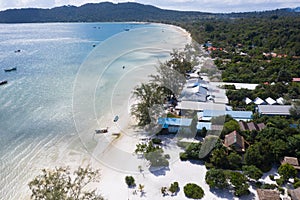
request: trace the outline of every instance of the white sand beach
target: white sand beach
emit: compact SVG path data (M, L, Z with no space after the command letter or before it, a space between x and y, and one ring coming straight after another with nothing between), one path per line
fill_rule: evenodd
M56 145L48 148L48 152L53 150L54 154L47 155L46 162L39 166L34 166L33 174L37 174L41 168L49 168L57 166L69 166L73 169L88 165L95 169L101 169L101 182L94 185L105 198L110 200L159 199L176 199L181 200L186 199L183 190L184 185L188 183L195 183L201 186L205 192L204 199L210 200L217 199L234 199L233 194L211 191L205 181L206 168L203 164L179 161L179 154L182 150L176 145L176 139L165 139L163 148L166 154L171 155L169 168L150 172L146 160L133 153L137 143L141 142L142 137L150 135L136 127L136 121L130 116L130 108L134 100L132 96L133 88L142 82L147 82L149 74L155 73L155 67L159 61L165 60L174 47L178 49L184 48L185 44L191 42L190 34L179 27L164 25L155 29L148 29L132 31L115 36L111 40L119 45L112 45L111 41L102 43L97 48L82 65L78 73L74 87L73 104L73 115L76 126L77 132L72 138L66 138ZM161 187L168 187L175 181L179 182L180 190L174 197L170 194L163 197L161 193ZM144 185L144 194L139 193L138 188L128 188L125 182L125 176L132 175L138 184ZM108 133L95 134L95 130L108 127ZM123 34L132 34L132 40L123 41ZM111 58L105 53L108 48L115 53ZM154 34L153 38L145 37L148 31ZM117 114L120 119L116 122L112 121ZM27 189L25 199L30 195ZM132 49L126 49L130 43ZM134 34L140 35L138 39ZM157 31L157 37L155 37L155 31ZM141 166L142 172L138 167Z

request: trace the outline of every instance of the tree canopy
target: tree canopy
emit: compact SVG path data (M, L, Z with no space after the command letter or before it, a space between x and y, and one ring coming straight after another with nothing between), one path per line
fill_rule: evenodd
M87 199L92 200L105 200L102 196L96 193L96 190L88 191L86 188L87 185L93 182L98 182L100 177L99 170L93 170L89 167L84 168L80 167L71 174L70 169L68 168L60 167L53 170L49 170L43 169L41 174L37 176L29 183L29 187L32 193L31 198L35 200L59 200L63 199L74 200L83 200Z

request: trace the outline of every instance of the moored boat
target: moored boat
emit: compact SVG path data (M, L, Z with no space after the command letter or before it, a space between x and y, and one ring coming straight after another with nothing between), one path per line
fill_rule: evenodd
M109 132L108 131L108 127L106 128L104 128L95 130L96 134L105 133Z
M118 121L119 117L120 116L116 115L113 121L116 122Z
M0 81L0 85L3 85L8 83L8 81L6 80L2 80L4 81Z
M18 69L15 67L10 68L4 69L5 73L6 72L16 71Z

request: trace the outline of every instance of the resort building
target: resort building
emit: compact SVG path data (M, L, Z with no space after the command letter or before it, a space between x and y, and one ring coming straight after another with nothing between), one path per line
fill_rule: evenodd
M164 129L168 129L168 132L173 133L175 133L179 131L179 129L189 128L191 124L192 120L193 119L181 118L159 118L158 120L158 124L162 125L163 130Z
M170 133L175 133L179 131L180 130L185 130L183 129L190 130L192 119L184 118L159 118L158 120L158 124L162 126L162 128L166 130ZM197 131L201 131L204 127L207 130L211 130L211 123L209 122L197 122Z
M209 99L206 97L210 96L208 93L209 91L207 82L200 79L189 79L185 85L179 98L180 100L185 101L192 101L201 102L205 102Z
M225 135L224 144L224 147L225 145L228 149L229 148L232 146L236 149L234 150L241 151L245 151L245 141L243 137L242 135L241 137L241 135L236 132L238 131L234 131L230 133L231 134Z
M292 106L290 105L258 105L257 110L260 115L267 115L272 116L276 115L283 116L289 116L290 114L290 110Z
M252 119L252 114L254 114L250 111L237 111L213 110L203 110L203 112L198 112L197 114L199 121L209 121L214 117L222 116L227 115L229 115L234 119L238 121L248 121Z
M261 200L281 200L280 195L281 194L277 191L268 189L257 189L258 199Z

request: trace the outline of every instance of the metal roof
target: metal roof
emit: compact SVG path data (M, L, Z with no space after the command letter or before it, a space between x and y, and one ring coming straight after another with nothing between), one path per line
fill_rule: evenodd
M169 126L190 126L192 121L192 119L184 118L159 118L158 121L159 124L164 126L163 127L163 128L167 128Z
M209 120L210 119L213 117L215 117L225 115L230 115L232 118L237 119L251 119L252 117L252 111L234 111L216 110L203 110L202 114L201 112L199 112L197 113L198 117L201 117Z
M289 111L291 107L291 105L258 105L258 111L260 114L267 115L290 115L290 112Z

